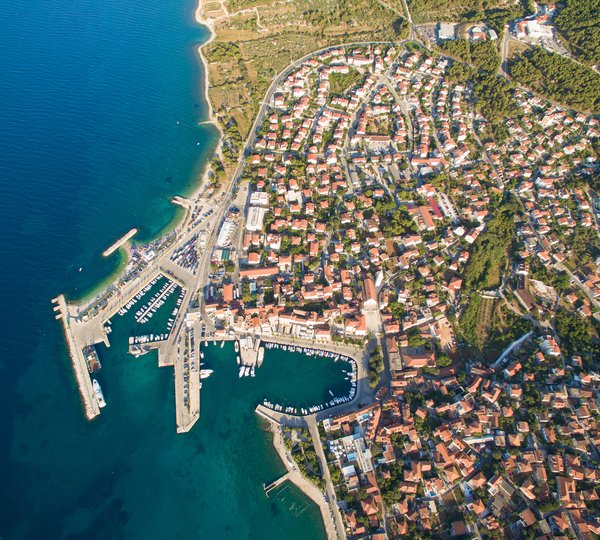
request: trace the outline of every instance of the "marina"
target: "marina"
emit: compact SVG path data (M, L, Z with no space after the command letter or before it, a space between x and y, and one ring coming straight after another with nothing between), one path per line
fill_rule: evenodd
M312 414L340 405L351 402L356 397L357 381L357 363L353 357L339 353L307 347L268 342L264 345L267 350L280 350L284 352L295 353L299 353L309 358L322 358L331 360L334 362L341 362L348 363L350 367L350 371L343 371L345 376L344 379L351 382L351 387L348 395L336 396L332 390L328 390L330 399L323 402L306 407L299 407L273 402L265 398L262 403L264 407L273 411L298 416L306 416Z
M129 283L111 285L112 295L86 313L75 304L91 288L121 268L123 248L104 258L101 251L137 223L142 238L155 237L170 221L175 211L169 201L177 193L187 195L218 139L214 127L197 123L208 117L201 93L203 73L194 48L208 37L208 30L193 23L195 3L145 2L105 4L101 14L92 2L54 2L31 17L12 18L4 33L12 53L6 56L4 94L6 209L2 217L9 250L4 277L13 284L13 298L4 298L17 314L7 319L7 362L15 365L3 371L3 462L2 535L8 538L122 537L129 539L182 536L213 538L215 530L248 530L259 518L268 522L261 533L262 540L298 539L297 521L275 492L267 505L261 486L283 473L267 436L255 421L239 427L228 441L221 436L225 424L239 422L246 401L233 401L203 409L209 421L182 438L174 432L173 370L156 370L156 350L139 360L127 356L128 336L163 333L153 327L159 315L140 328L129 324L137 307L124 318L113 316L145 281L163 272L161 263L150 263ZM102 367L96 375L107 404L98 420L88 423L97 408L84 347L93 345ZM217 370L208 381L213 392L202 405L216 403L226 390ZM318 511L302 531L312 538L321 538ZM48 302L60 292L65 292L65 309ZM232 474L231 486L221 481L224 464ZM152 486L151 478L170 479L159 491ZM252 461L235 453L242 443ZM294 503L307 504L302 495L295 489ZM178 328L184 316L177 316L172 328ZM23 6L6 6L13 15ZM37 321L33 332L24 320ZM138 235L129 249L137 250ZM69 327L63 339L63 320Z

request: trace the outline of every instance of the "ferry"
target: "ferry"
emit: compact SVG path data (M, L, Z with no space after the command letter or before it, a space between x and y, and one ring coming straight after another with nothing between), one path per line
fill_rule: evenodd
M106 406L106 404L100 385L96 379L93 379L92 382L93 387L99 407L102 408Z
M200 377L201 379L205 379L209 377L213 372L213 370L211 369L201 369L200 372Z

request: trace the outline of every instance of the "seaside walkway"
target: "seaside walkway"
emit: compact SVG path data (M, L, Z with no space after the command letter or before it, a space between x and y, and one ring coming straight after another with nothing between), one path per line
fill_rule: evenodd
M309 498L317 505L320 510L328 540L345 540L346 536L343 528L339 529L330 507L326 500L325 495L318 487L302 475L293 459L285 446L280 428L274 424L271 424L271 430L273 434L273 445L288 472L285 476Z
M336 525L336 532L344 531L344 522L337 502L336 495L326 458L323 448L318 427L318 421L315 415L311 415L306 419L308 427L319 462L322 476L325 480L328 499L329 508Z

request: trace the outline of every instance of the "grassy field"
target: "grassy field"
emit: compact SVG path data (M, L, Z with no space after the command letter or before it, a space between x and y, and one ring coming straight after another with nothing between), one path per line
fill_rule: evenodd
M330 91L332 95L343 95L351 87L359 83L363 78L360 72L355 69L351 69L348 74L335 73L330 76Z
M514 314L501 304L499 300L483 298L477 294L472 294L470 298L466 309L459 320L460 332L466 344L470 346L476 355L483 355L487 360L494 361L505 347L530 329L530 323Z
M230 16L218 18L215 23L216 39L203 50L210 65L209 70L210 83L209 96L217 117L225 131L227 139L237 148L248 133L260 104L274 76L295 60L312 51L334 44L372 40L377 41L397 40L405 36L406 32L402 19L395 10L384 6L376 0L330 0L326 2L319 0L230 0L225 4ZM391 2L389 6L395 7L400 2Z

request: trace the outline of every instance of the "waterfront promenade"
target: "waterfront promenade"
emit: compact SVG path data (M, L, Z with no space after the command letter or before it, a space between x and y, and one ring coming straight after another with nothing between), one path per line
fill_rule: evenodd
M273 445L283 463L287 470L287 478L294 484L319 507L325 528L328 540L345 540L346 536L344 532L343 524L335 499L329 498L329 502L326 501L324 494L317 486L312 483L299 471L297 466L284 444L283 437L281 430L276 424L271 423L271 431L273 435ZM339 515L339 521L337 518L335 514Z

